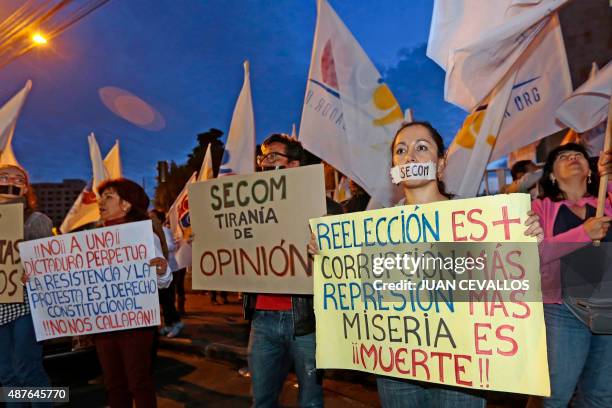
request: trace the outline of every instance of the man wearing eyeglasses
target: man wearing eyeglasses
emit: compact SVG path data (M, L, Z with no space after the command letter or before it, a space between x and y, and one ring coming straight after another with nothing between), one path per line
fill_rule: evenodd
M245 294L243 301L245 318L252 321L249 343L249 366L252 379L253 407L277 407L284 381L292 362L298 379L299 391L298 403L300 407L323 407L322 376L316 369L315 358L315 319L312 296L268 294ZM257 157L257 164L262 171L299 167L306 164L306 154L300 142L284 134L273 134L266 139L261 146L262 154ZM339 214L343 211L338 204L328 199L327 206L328 214Z
M302 166L305 159L304 151L301 143L283 134L271 134L262 144L261 148L262 154L257 157L257 164L262 171L284 168L292 168Z

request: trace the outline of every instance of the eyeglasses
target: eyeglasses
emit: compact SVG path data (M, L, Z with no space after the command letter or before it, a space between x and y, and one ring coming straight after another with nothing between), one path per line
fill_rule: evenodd
M257 165L263 168L265 164L272 164L276 163L276 161L282 157L289 159L291 158L290 156L283 153L277 152L271 152L265 155L258 155L257 158Z
M0 176L0 183L3 184L13 184L19 186L25 186L27 182L26 178L22 176L18 175L10 175L5 173L1 173Z

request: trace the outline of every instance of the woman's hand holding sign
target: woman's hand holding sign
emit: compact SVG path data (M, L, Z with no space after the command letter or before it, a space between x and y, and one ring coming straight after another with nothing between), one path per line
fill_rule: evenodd
M310 240L308 244L307 253L311 256L317 255L319 253L319 249L316 242L316 238L313 232L311 232L311 236Z
M150 266L155 267L156 267L156 271L157 275L164 275L166 272L168 265L168 264L167 260L161 257L157 257L152 259L149 261Z
M524 224L527 228L524 235L532 237L536 237L539 245L543 241L544 237L544 232L539 222L539 217L534 211L530 211L527 213L528 217Z

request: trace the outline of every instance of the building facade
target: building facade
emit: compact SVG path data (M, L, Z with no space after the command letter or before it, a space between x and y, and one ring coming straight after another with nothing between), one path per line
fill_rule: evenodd
M59 227L78 196L86 185L86 181L78 179L66 179L59 183L35 183L32 185L37 196L38 202L38 210L49 216L52 220L55 227Z

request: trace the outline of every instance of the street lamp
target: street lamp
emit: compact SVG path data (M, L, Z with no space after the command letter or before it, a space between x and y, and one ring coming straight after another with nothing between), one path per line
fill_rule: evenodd
M32 41L37 45L43 45L47 44L48 40L40 33L35 33L32 37Z

